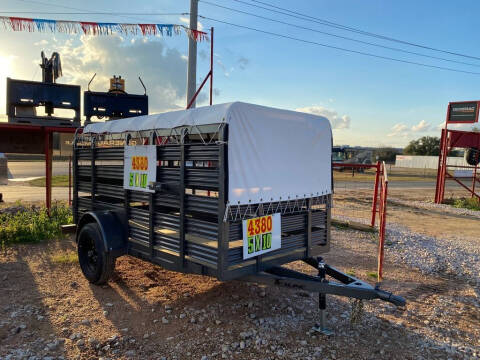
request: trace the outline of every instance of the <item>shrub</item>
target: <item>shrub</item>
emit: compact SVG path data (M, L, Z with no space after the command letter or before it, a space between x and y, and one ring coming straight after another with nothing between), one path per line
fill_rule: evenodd
M455 199L453 202L453 206L457 208L464 208L472 210L480 211L480 202L478 198L474 197L475 198L467 198Z
M13 208L5 208L0 214L0 245L2 248L9 245L18 243L37 242L57 238L62 235L60 227L62 225L70 223L73 221L70 208L64 205L56 204L51 209L51 216L48 216L46 207L27 207L20 205Z

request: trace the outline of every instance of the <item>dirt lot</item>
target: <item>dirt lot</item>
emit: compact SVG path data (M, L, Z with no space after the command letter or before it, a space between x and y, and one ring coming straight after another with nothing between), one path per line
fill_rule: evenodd
M351 324L351 302L347 299L328 296L328 322L335 334L330 338L310 331L318 319L318 302L315 294L239 282L222 283L206 277L178 274L130 257L118 258L115 277L104 287L92 286L84 279L72 254L75 250L73 240L67 240L8 248L0 257L0 358L50 359L59 358L206 359L433 359L480 358L480 305L478 284L448 272L427 275L392 256L395 249L387 247L384 288L404 296L408 303L405 309L397 309L392 305L378 301L364 302L364 315L358 323ZM326 258L327 262L359 277L374 282L371 276L376 267L376 244L374 235L345 229L333 229L332 250ZM409 226L412 231L431 235L452 236L465 231L475 234L479 219L432 213L419 207L391 202L390 221ZM363 211L369 206L367 193L361 198L340 193L336 206ZM421 195L410 193L403 197L392 193L392 198L408 201ZM292 263L292 267L306 271L311 270L301 263Z

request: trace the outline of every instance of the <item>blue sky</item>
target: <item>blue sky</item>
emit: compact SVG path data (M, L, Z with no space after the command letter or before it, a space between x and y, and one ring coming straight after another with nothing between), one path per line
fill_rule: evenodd
M237 100L290 109L300 109L328 116L334 126L334 143L339 144L380 146L404 146L409 140L425 135L439 135L438 126L444 121L447 102L477 99L479 76L432 69L367 57L272 36L200 19L203 28L215 27L215 104ZM41 80L38 65L40 50L59 51L63 59L64 75L58 82L77 83L85 89L90 77L97 72L93 90L106 90L108 78L113 74L122 74L127 80L127 91L141 92L136 76L142 76L149 91L152 111L163 111L184 106L186 73L187 37L159 38L86 37L57 34L16 33L0 30L0 115L5 113L4 99L5 77ZM363 30L438 48L480 57L476 27L480 4L476 1L403 1L399 2L375 0L363 1L263 0L292 10ZM450 63L355 43L229 11L203 2L199 2L199 14L238 24L317 42L401 59L480 73L480 61L435 52L372 38L273 13L231 0L208 0L213 3L344 36L454 60L474 63L478 66ZM5 11L29 11L33 13L16 16L92 21L142 22L183 23L181 16L143 16L125 17L105 15L37 15L37 11L70 12L69 7L95 11L138 12L189 12L189 0L161 0L144 2L116 1L3 0L0 9L3 15L12 15ZM208 72L208 44L199 44L198 82Z

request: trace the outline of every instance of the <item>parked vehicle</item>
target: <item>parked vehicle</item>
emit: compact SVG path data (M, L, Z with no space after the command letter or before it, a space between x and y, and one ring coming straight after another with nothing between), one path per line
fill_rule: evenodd
M330 246L330 234L332 183L331 151L332 137L330 125L326 118L313 115L236 102L194 109L88 125L81 134L76 135L74 147L74 220L77 225L77 240L80 265L86 278L95 285L106 282L114 270L116 257L128 254L176 271L213 276L223 281L237 279L269 283L319 292L323 312L326 293L364 299L381 299L403 306L404 300L328 266L319 256L328 251ZM280 266L301 259L318 270L319 276L311 276ZM326 274L339 281L326 281Z

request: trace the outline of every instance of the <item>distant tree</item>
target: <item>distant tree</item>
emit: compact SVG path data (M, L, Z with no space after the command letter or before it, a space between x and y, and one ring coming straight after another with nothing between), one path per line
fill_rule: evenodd
M380 161L384 161L388 163L394 163L395 161L396 155L400 153L399 152L398 150L391 147L385 147L381 148L377 148L374 153L374 158L379 160Z
M440 146L440 140L438 137L424 136L419 139L410 141L410 142L405 148L403 152L408 155L439 156Z

